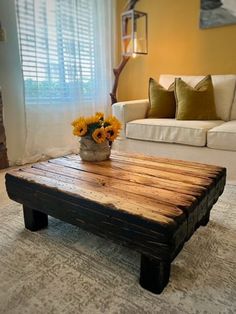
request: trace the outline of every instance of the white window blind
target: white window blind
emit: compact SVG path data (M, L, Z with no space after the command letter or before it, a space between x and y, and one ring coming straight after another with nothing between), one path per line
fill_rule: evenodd
M91 101L94 97L95 88L96 56L95 50L96 30L96 5L94 5L94 0L16 0L18 27L18 33L25 89L25 100L27 104L55 104L72 102L75 98L85 102Z

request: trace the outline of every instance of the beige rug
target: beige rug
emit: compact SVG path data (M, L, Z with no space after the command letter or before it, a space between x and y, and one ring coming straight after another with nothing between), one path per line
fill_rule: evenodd
M39 232L33 233L24 229L21 206L9 200L6 195L3 182L4 176L3 171L0 176L0 313L14 314L61 313L87 313L91 314L104 313L136 314L141 313L208 313L212 314L223 313L236 313L236 186L228 185L224 193L212 211L211 220L207 227L201 227L185 246L173 263L169 284L161 295L155 295L141 288L138 283L140 257L137 253L83 231L75 227L51 218L49 222L49 228Z

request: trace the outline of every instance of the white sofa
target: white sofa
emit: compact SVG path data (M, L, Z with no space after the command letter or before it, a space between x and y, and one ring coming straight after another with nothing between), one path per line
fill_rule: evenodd
M236 181L236 75L212 75L216 108L217 114L220 120L187 120L165 119L147 119L146 115L149 108L149 103L148 99L140 100L119 102L113 105L112 109L113 113L122 123L123 127L121 135L114 145L115 149L152 155L158 155L162 156L214 164L225 166L228 171L228 181ZM163 75L160 75L159 83L167 89L176 77L180 77L190 85L194 87L204 76Z

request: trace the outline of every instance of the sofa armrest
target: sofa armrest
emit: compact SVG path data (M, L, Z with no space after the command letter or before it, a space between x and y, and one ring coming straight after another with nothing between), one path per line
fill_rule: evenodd
M112 113L122 124L122 128L121 135L125 137L125 133L126 123L137 119L144 119L146 116L147 111L149 107L149 103L148 99L145 99L141 100L136 100L119 102L112 105Z

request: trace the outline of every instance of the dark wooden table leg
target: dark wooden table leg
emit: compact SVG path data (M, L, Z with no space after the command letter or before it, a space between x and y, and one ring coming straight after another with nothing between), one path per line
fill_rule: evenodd
M44 213L40 212L36 210L23 205L23 209L24 217L25 228L26 228L32 231L36 231L44 228L47 227L48 223L48 215Z
M159 294L163 291L164 288L167 284L169 280L170 272L170 266L171 266L169 262L160 262L142 254L141 257L140 281L140 285L144 288L154 293Z

